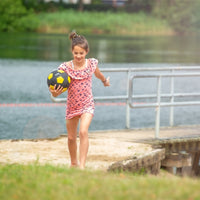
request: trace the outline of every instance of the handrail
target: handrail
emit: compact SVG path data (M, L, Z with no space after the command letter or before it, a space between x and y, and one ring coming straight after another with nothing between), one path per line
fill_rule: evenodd
M199 97L200 93L196 92L190 93L174 93L174 78L179 77L200 77L200 73L195 72L200 71L200 66L173 66L171 67L163 67L131 68L101 68L100 70L103 72L122 72L127 73L127 92L125 95L103 96L94 96L95 101L126 101L126 128L130 129L130 108L138 108L157 107L156 111L155 130L156 130L155 137L157 138L159 137L160 119L160 107L165 106L170 106L170 125L173 126L173 110L174 106L200 105L200 101L180 102L174 102L174 97ZM157 94L151 94L133 95L133 80L140 78L157 78ZM169 93L161 93L161 82L162 78L171 78L171 87ZM133 103L133 99L147 99L154 98L158 100L153 103L143 103L139 104ZM66 102L66 98L56 98L51 95L51 100L57 103ZM164 102L160 101L164 98L170 98L170 102ZM148 74L144 74L145 71ZM196 71L194 72L191 73L191 71Z
M158 101L157 103L149 103L151 104L146 103L143 105L136 104L132 103L132 99L135 98L140 99L142 98L157 97L157 95L144 95L146 96L140 95L134 95L132 94L133 86L132 88L133 83L133 79L140 78L157 78L159 79L163 77L200 77L200 73L191 73L187 74L183 73L185 74L167 74L149 75L134 75L130 78L129 87L129 104L131 108L134 108L155 107L155 105L158 105ZM160 95L160 97L189 97L200 96L200 93L175 93L171 94L172 93L168 94ZM200 101L190 102L188 101L183 103L184 102L166 103L160 103L160 106L182 106L191 105L193 102L196 106L200 104Z
M100 70L103 72L127 72L129 76L131 72L136 72L151 71L149 72L158 71L162 71L179 70L177 71L184 70L200 70L200 67L198 66L191 66L189 67L183 66L179 67L167 67L159 68L161 67L149 68L101 68ZM98 101L99 100L119 100L123 99L128 100L128 96L105 96L103 97L94 97L94 99ZM56 98L51 95L51 99L52 101L57 103L66 102L66 98ZM167 75L170 77L171 75L172 74ZM138 78L140 77L138 76L137 76ZM156 75L151 75L154 76ZM145 76L144 74L143 76ZM149 76L148 74L147 76Z
M122 96L95 96L94 99L96 101L103 101L107 100L105 101L116 100L128 100L128 96L126 95ZM53 97L52 95L50 96L52 101L56 103L66 102L66 98L59 98Z
M176 77L200 77L200 73L178 73L176 74L163 74L143 75L134 75L130 78L129 83L129 106L132 108L146 108L155 107L156 109L155 131L155 137L158 138L159 138L160 123L160 107L168 106L172 107L177 106L193 106L200 105L200 101L189 101L173 102L175 101L167 102L161 102L161 98L164 96L165 97L173 97L177 96L186 97L194 97L200 96L200 93L179 93L177 94L173 92L173 95L170 91L170 94L161 95L161 79L167 77L171 77L169 78ZM137 104L133 103L132 100L133 98L137 98L137 99L141 98L143 99L144 97L140 95L133 95L133 80L138 78L157 78L157 95L153 97L157 97L157 101L155 103L151 103ZM144 96L148 98L148 95Z

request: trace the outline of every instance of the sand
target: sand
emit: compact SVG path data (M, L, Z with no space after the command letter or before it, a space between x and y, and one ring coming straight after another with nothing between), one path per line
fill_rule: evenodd
M70 165L70 161L69 154L67 146L67 136L63 136L55 139L25 140L0 140L0 164L12 164L16 163L21 164L25 164L36 163L41 165L46 164L57 165L69 167ZM105 137L104 138L96 136L94 134L90 137L89 135L89 143L90 143L88 155L86 163L86 168L93 170L107 170L110 165L115 162L127 159L128 158L141 156L147 153L152 150L151 145L139 143L135 143L127 140L123 140L119 138ZM79 143L79 138L77 138L77 142Z

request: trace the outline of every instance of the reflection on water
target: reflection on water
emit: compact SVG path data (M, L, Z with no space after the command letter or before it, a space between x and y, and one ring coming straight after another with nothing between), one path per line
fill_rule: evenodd
M200 59L199 55L200 49L199 43L200 41L200 37L173 36L133 37L115 37L91 36L87 36L90 46L89 57L97 57L102 63L193 63L191 64L200 63ZM71 59L70 42L67 35L28 34L0 33L0 58L14 58L36 60L41 60L62 61Z

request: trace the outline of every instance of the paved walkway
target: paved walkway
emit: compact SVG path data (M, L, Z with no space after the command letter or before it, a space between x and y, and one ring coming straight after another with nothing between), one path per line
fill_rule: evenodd
M153 129L144 129L130 130L110 131L106 131L92 132L88 135L92 138L115 138L120 140L132 142L147 143L159 139L159 140L183 138L195 138L199 137L200 139L200 125L195 125L193 126L188 126L172 127L162 128L160 129L159 138L155 138L155 130Z

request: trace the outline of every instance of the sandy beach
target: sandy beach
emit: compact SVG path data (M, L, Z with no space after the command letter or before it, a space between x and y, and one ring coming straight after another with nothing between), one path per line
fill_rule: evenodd
M66 135L55 139L26 140L0 140L0 163L3 164L14 164L12 163L27 164L33 163L42 164L63 165L69 168L70 164L70 160L67 145L67 139ZM100 134L89 134L89 139L90 143L88 155L86 164L86 168L94 170L106 170L113 163L119 161L124 160L131 157L136 157L141 156L148 152L152 150L151 145L139 143L135 143L131 141L113 137L104 137ZM79 144L79 137L77 141Z

